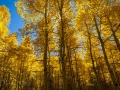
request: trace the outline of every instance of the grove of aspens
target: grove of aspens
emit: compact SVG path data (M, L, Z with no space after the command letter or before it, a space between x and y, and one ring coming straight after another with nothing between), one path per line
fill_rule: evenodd
M17 0L15 4L17 12L21 17L24 24L24 28L18 28L18 32L9 33L10 15L9 9L4 5L0 6L0 90L120 90L120 0Z

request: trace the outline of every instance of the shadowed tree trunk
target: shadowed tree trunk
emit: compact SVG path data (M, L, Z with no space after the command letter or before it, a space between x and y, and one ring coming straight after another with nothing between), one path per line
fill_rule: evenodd
M95 15L94 17L94 19L96 30L97 30L98 38L100 42L102 49L104 57L104 59L106 63L109 73L111 77L112 83L113 81L114 89L115 90L120 90L118 88L118 84L114 74L110 66L107 55L105 50L104 43L102 39L101 34L99 30L98 26Z
M45 23L45 38L44 36L45 40L44 44L45 42L44 51L44 57L43 61L44 69L44 90L48 90L48 82L47 84L48 80L47 75L48 77L47 72L47 58L48 44L48 37L47 24L48 23L47 20L47 12L48 4L48 0L46 0L45 3L45 13L44 11L45 15L44 13Z

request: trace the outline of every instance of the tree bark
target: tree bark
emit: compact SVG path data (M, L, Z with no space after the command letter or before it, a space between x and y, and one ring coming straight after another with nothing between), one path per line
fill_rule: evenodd
M48 90L48 84L47 81L48 83L47 72L47 57L48 43L48 37L47 24L47 12L48 4L48 0L46 0L45 5L45 16L44 14L45 20L45 40L44 53L43 63L44 67L44 90Z

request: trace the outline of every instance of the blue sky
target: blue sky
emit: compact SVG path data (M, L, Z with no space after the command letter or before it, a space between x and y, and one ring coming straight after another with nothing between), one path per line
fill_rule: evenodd
M11 19L9 27L10 33L15 32L17 32L19 28L23 28L23 24L22 19L17 13L16 7L15 6L15 2L17 2L17 0L0 0L0 6L3 5L4 5L8 8L11 15Z

